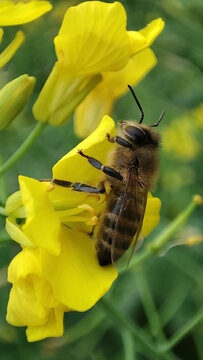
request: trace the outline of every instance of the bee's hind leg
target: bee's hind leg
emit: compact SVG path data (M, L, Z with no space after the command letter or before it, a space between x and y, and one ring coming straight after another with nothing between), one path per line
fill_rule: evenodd
M132 144L126 140L118 136L110 137L110 134L108 133L107 132L106 136L109 142L113 143L117 142L116 143L124 147L130 148L130 149L132 148Z
M94 158L84 154L82 151L83 150L78 150L78 154L88 159L88 161L91 165L97 169L102 171L109 176L117 179L121 181L123 180L123 178L121 174L115 170L107 166L105 166L99 161Z

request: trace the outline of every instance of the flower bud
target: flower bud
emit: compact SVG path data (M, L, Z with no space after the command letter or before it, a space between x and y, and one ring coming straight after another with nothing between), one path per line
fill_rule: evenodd
M13 80L4 86L0 91L0 130L2 130L9 125L18 114L22 111L28 100L33 90L35 83L35 77L30 77L26 74L25 74Z

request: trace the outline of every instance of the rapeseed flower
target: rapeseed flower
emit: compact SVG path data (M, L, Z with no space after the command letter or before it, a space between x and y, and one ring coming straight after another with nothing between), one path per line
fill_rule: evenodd
M118 2L110 3L95 1L87 1L68 9L59 32L54 41L57 60L33 108L34 117L40 121L49 122L54 125L59 125L65 123L70 115L81 102L85 99L84 106L77 112L75 126L77 134L84 136L96 128L103 115L111 110L114 100L126 91L128 82L135 84L155 65L156 59L151 50L147 49L163 28L164 24L161 19L155 20L147 27L139 31L126 31L126 14L122 4ZM86 100L85 98L94 87L90 98ZM80 119L85 114L84 124Z
M157 61L156 57L153 52L149 47L162 30L164 25L163 21L160 18L153 21L143 29L137 32L128 32L132 42L133 40L134 54L129 59L126 65L120 70L112 72L108 72L102 73L102 80L87 96L76 109L74 116L74 124L75 132L78 137L84 137L89 135L98 125L105 113L106 114L111 114L115 101L120 97L125 94L128 90L127 84L134 86L138 84L152 68L156 65ZM136 48L136 44L140 42L140 46Z
M53 336L61 336L63 332L63 312L74 311L84 312L90 308L107 292L118 275L116 267L112 265L101 267L97 259L94 239L88 234L92 231L92 226L97 224L98 216L105 204L105 194L91 194L73 191L69 188L54 185L49 181L42 182L23 176L19 177L20 190L9 197L6 204L7 220L7 230L11 237L22 246L22 250L12 261L8 270L8 281L13 284L10 294L7 313L7 321L16 326L28 326L26 330L28 341L34 341ZM53 178L74 182L80 182L97 187L102 178L103 174L92 166L77 153L78 148L101 161L106 162L108 153L115 145L108 142L106 138L106 133L115 136L115 123L109 116L105 116L97 129L92 134L60 160L53 168ZM149 194L142 232L145 237L157 224L159 220L160 200Z
M13 26L22 24L30 22L36 19L41 16L45 13L51 10L52 7L49 1L26 1L28 2L6 0L8 1L0 1L0 26ZM13 56L24 40L24 35L22 31L18 31L15 36L14 40L1 52L0 57L0 68L4 66ZM0 28L0 44L3 36L3 30L4 29Z

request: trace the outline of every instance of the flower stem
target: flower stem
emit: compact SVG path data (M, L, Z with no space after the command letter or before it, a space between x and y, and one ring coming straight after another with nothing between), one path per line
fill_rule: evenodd
M164 345L160 348L162 352L164 352L168 351L172 348L184 338L186 334L190 332L202 319L203 321L203 309L202 307L198 313L194 315L194 317L187 322L184 326L173 335L169 341L167 341L165 345Z
M155 356L154 358L159 359L166 359L168 360L168 355L166 354L160 353L159 349L156 348L148 339L146 335L143 331L143 330L137 327L136 324L132 324L125 314L124 316L120 311L119 311L108 301L104 298L100 300L100 304L101 304L108 314L110 316L115 319L117 323L130 332L133 337L137 342L137 346L141 347L143 352L150 357Z
M4 176L0 177L0 201L1 205L4 205L8 196L7 194L7 190L6 181ZM0 167L3 163L3 161L0 155Z
M29 135L26 139L12 156L0 167L0 176L4 173L20 159L27 150L32 144L37 137L42 131L46 125L48 123L44 122L38 122L37 124Z
M201 196L197 195L193 196L192 200L189 204L171 223L159 234L155 240L152 240L150 244L141 252L133 259L135 260L131 262L127 268L123 268L118 272L121 274L133 269L142 263L148 258L154 254L155 254L159 253L162 248L171 238L187 220L189 216L190 216L197 206L202 204L202 200Z
M151 293L147 279L145 274L145 270L141 267L141 271L138 272L136 277L136 281L138 289L146 315L147 316L151 331L152 336L160 340L160 342L166 341L165 340L165 336L162 328L160 319Z
M131 334L128 330L123 330L121 334L122 334L123 345L124 349L124 355L125 353L124 359L127 360L136 360L136 357L134 349L134 342L133 338Z
M194 195L191 202L171 223L170 223L153 242L149 245L149 249L154 252L159 252L160 250L163 246L178 230L187 220L197 206L202 204L202 200L200 196L198 195Z

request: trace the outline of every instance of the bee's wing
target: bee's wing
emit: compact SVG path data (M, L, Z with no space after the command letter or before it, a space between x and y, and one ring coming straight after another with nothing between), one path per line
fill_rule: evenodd
M122 202L117 219L115 226L115 230L116 230L122 227L123 221L121 218L124 213L126 218L126 215L130 217L132 212L136 215L131 217L135 219L134 224L134 236L136 233L136 236L134 244L135 244L139 236L141 230L146 206L147 192L139 181L134 169L129 167L128 172L127 180ZM112 264L114 261L114 251L116 239L114 235L112 240L111 251L111 256ZM133 227L131 223L131 230L133 233ZM125 248L125 244L123 242L123 248ZM125 222L127 223L127 217ZM133 246L133 252L135 246ZM129 197L129 193L131 194ZM115 231L114 234L117 232Z
M143 221L146 207L148 190L144 188L142 188L140 192L138 183L137 185L136 183L135 190L135 195L137 199L139 199L140 200L136 202L136 206L135 210L138 215L139 213L139 220L137 224L137 228L135 236L133 240L133 244L131 254L129 258L127 266L128 266L130 262L139 238L142 229ZM141 196L140 195L141 192Z

